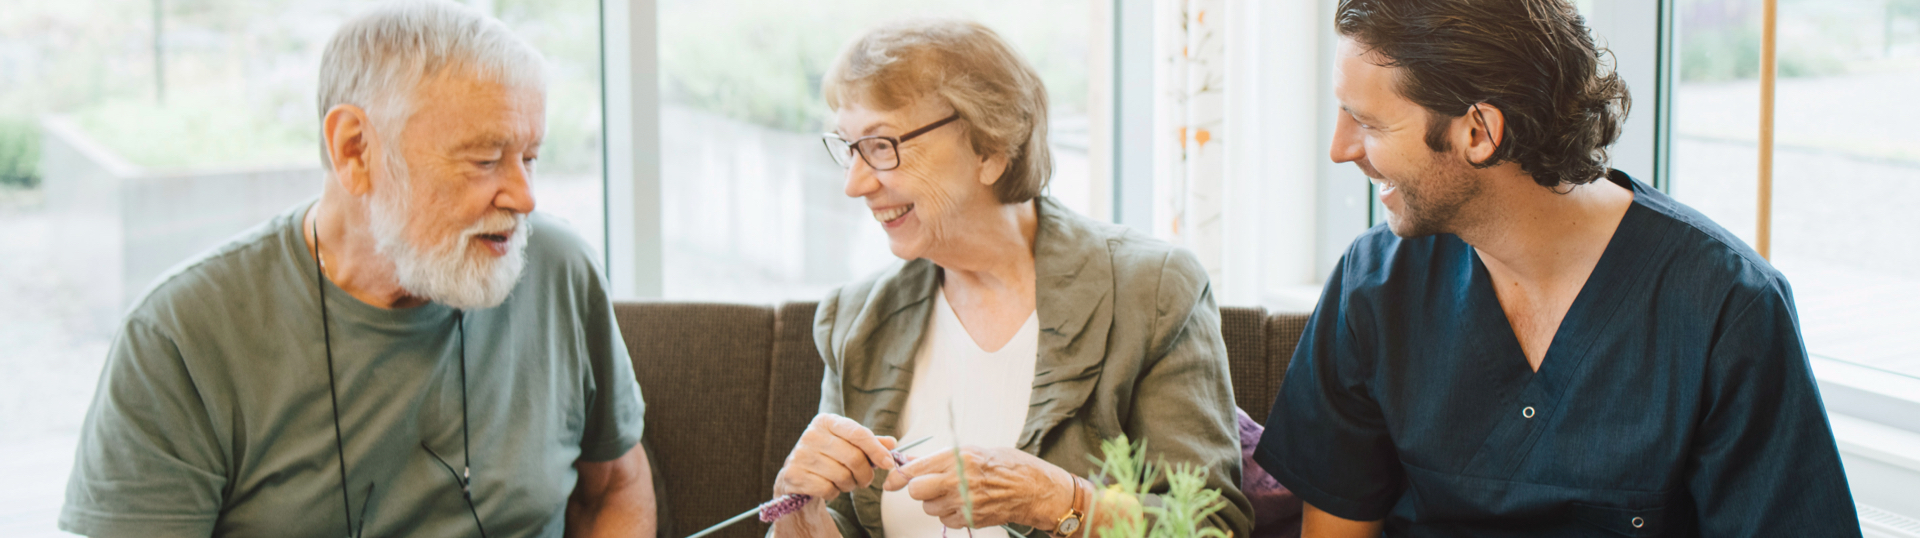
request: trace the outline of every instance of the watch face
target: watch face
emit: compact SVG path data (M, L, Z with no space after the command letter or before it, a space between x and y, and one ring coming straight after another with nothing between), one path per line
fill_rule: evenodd
M1080 524L1079 518L1075 517L1070 517L1063 520L1059 526L1059 533L1062 535L1068 535L1075 532Z

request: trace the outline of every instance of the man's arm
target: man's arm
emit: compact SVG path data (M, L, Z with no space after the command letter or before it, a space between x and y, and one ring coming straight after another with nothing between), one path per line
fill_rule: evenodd
M1744 307L1731 304L1707 363L1706 409L1698 424L1687 482L1700 518L1698 527L1702 536L1747 536L1776 535L1854 537L1863 535L1841 461L1800 336L1790 295L1782 281L1744 301Z
M1381 405L1373 398L1368 386L1376 355L1357 333L1371 331L1355 325L1372 322L1372 316L1348 302L1350 294L1343 283L1364 243L1357 242L1329 277L1324 292L1296 347L1253 459L1308 506L1353 521L1384 520L1402 495L1406 478Z
M1302 538L1378 538L1383 531L1383 521L1357 521L1345 519L1322 511L1309 504L1303 504Z
M651 466L642 444L636 443L624 456L607 462L576 461L579 480L567 506L566 537L571 538L653 537L656 533L656 509Z
M83 425L58 527L70 533L98 537L206 537L213 533L221 513L229 474L225 452L207 406L207 395L223 392L198 386L177 342L156 324L136 312L124 323L107 357L99 386ZM346 530L345 515L338 509L310 515L307 524L334 532ZM202 362L203 376L213 367Z

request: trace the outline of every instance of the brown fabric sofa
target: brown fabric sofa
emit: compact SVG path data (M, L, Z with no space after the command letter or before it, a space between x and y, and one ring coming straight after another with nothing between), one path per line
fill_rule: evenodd
M615 304L615 313L647 405L645 442L651 454L661 511L659 537L680 538L769 500L772 483L786 455L816 412L822 368L812 337L815 302L789 303L776 306L698 303L630 302ZM1224 307L1221 313L1236 401L1254 419L1264 421L1306 321L1306 314L1270 314L1259 308ZM714 535L720 538L755 538L764 536L768 526L756 521L741 523Z

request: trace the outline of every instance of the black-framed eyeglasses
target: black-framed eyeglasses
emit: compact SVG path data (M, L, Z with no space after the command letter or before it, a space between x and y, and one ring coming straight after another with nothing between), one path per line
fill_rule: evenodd
M956 112L950 116L897 137L887 136L869 136L849 142L835 133L823 133L823 142L836 163L845 168L851 168L856 153L872 168L877 171L893 170L901 165L898 148L902 143L959 119L959 113Z

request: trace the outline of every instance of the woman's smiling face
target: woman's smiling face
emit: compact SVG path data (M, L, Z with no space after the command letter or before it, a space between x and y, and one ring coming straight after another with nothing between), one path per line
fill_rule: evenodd
M926 257L953 243L954 236L966 233L968 220L1001 206L991 187L1007 167L1005 157L984 157L974 151L966 135L966 121L956 121L931 130L901 143L897 150L899 167L883 171L876 170L864 159L855 157L846 171L845 195L862 199L889 236L891 253L906 260ZM837 111L837 134L849 142L870 136L899 136L937 122L955 113L952 108L939 99L922 97L896 110L878 110L863 102L851 102Z

